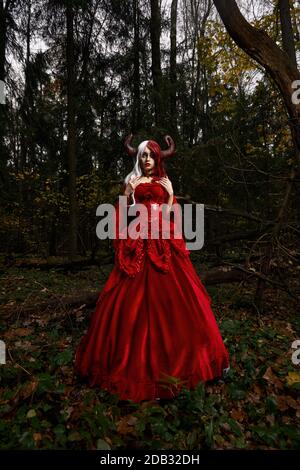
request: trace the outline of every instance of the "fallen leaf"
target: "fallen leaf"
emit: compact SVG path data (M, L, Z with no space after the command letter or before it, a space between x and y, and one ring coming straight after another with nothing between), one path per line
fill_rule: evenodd
M124 417L120 419L117 423L117 431L121 434L127 435L128 434L136 434L136 432L133 426L136 423L137 419L137 418L132 416L128 417L129 416L124 416Z
M24 400L31 396L36 389L38 385L38 379L37 381L36 379L32 381L27 383L21 388L20 393L20 397Z
M262 378L266 380L271 384L280 389L282 389L284 386L280 379L275 375L271 367L268 367L265 373Z
M286 396L277 396L276 399L277 405L280 411L284 411L288 410L289 407L287 401Z
M32 418L36 416L36 411L33 409L32 409L28 411L26 417L28 418Z
M245 418L245 414L242 410L238 409L235 409L231 411L231 416L234 420L239 421L243 421Z
M15 329L11 329L6 332L5 331L4 338L7 339L12 339L16 337L28 336L29 335L33 332L33 329L31 328L17 328Z
M300 383L300 374L297 372L288 372L288 376L286 377L287 385L290 386L291 386L297 383Z

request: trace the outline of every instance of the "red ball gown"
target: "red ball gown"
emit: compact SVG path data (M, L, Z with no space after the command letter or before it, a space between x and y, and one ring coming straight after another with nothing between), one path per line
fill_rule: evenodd
M120 400L131 400L137 403L143 400L153 400L157 398L175 398L183 385L193 390L200 381L207 381L224 375L229 369L229 354L224 344L211 307L211 298L199 278L190 259L190 252L186 247L183 237L175 238L175 230L174 215L171 219L169 239L162 237L162 227L160 222L158 236L147 238L142 236L122 238L121 231L128 230L126 226L119 230L121 214L119 201L115 207L116 238L113 243L115 252L115 264L98 298L87 333L82 338L75 355L75 367L79 375L87 380L90 386L96 386L118 395ZM148 208L147 223L151 224L154 214L158 214L161 222L161 211L151 211L151 205L155 208L168 201L168 194L163 186L153 179L152 182L140 183L134 190L135 201L143 204ZM173 196L173 209L178 210L179 204ZM138 228L146 226L142 222Z

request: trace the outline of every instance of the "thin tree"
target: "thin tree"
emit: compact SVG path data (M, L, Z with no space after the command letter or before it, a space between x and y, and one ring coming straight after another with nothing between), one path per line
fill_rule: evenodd
M155 117L155 122L158 127L162 126L164 117L163 106L162 80L161 59L160 43L161 31L161 19L160 2L157 0L151 0L151 20L150 24L151 40L152 64L153 93L154 95Z
M134 42L133 51L134 57L133 64L134 68L133 77L133 103L132 124L132 128L133 132L143 127L141 108L141 95L140 90L141 86L140 79L140 21L140 15L139 0L134 0L133 5L133 13L134 35Z
M177 126L177 98L176 94L177 74L177 67L176 63L177 55L177 12L178 0L172 0L171 9L171 17L170 40L170 106L171 128L172 132L176 135L178 131Z
M12 22L11 17L11 13L15 3L14 0L5 0L7 1L0 0L0 83L0 89L4 93L6 78L6 58L9 29ZM6 165L8 157L5 142L5 138L7 118L6 117L7 107L5 101L4 96L0 98L0 183L1 187L5 187L6 175Z
M67 142L67 151L69 174L69 256L72 261L77 253L77 208L76 185L76 136L75 113L75 95L74 91L75 86L74 55L74 31L73 33L74 12L71 0L67 0L66 7L67 39L66 47L67 51L66 57L67 59L67 131L68 135Z

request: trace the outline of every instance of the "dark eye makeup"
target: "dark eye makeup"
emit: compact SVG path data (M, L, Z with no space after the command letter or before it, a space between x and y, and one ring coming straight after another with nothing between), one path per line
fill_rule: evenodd
M154 156L152 152L150 155L151 158L154 158ZM144 153L142 156L145 157L149 154Z

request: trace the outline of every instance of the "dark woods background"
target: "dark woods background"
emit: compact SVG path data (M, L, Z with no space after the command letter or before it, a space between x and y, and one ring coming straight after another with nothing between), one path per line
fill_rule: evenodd
M0 256L2 320L0 332L7 345L7 365L1 368L0 390L1 448L122 448L131 447L192 449L197 448L299 448L299 366L291 363L291 342L299 336L299 260L300 206L299 202L300 128L300 105L292 102L292 83L299 78L299 2L284 0L164 0L110 0L0 0L0 79L6 83L6 104L0 104ZM214 310L231 357L230 383L208 388L208 399L202 391L158 412L142 409L128 422L111 397L92 391L75 381L72 363L74 351L88 323L88 308L94 309L101 288L113 266L114 256L111 241L96 238L96 206L117 201L123 179L134 165L124 151L124 138L133 131L135 147L144 139L155 139L165 149L164 134L172 135L178 152L166 164L178 202L205 203L205 242L202 250L191 253L191 259L214 301Z
M298 126L297 106L291 111L289 90L285 90L268 57L265 64L259 64L232 41L217 13L212 1L159 2L155 1L29 1L8 0L0 2L1 41L0 46L0 79L6 82L6 104L1 106L1 245L9 263L17 256L37 254L43 257L67 255L74 260L78 254L94 259L99 247L110 248L110 241L100 242L95 235L95 208L102 202L114 202L122 180L132 167L132 160L123 153L124 137L132 130L135 136L134 145L147 138L155 138L164 146L163 134L170 133L177 142L177 154L168 163L168 170L179 199L206 203L206 250L220 260L234 261L234 256L245 265L245 270L259 270L268 275L272 264L280 269L280 264L299 261L299 253L295 251L295 242L299 235L299 181L295 168L299 162L299 129L291 133L291 123ZM242 2L241 6L257 28L267 33L262 39L278 54L283 50L288 71L297 78L296 50L299 46L298 11L292 2ZM247 41L252 41L255 56L255 36L247 38L247 25L241 14L232 25L231 18L239 12L234 2L215 2L226 25L247 52ZM277 62L284 60L278 55Z
M6 82L6 104L1 106L1 242L4 254L10 259L18 254L48 256L67 255L74 260L77 254L94 258L99 247L111 245L99 241L95 234L95 209L101 202L113 202L120 189L119 183L132 168L132 161L123 151L123 140L130 131L134 132L134 145L147 138L155 138L164 147L163 134L171 134L177 145L177 154L168 163L168 170L177 195L206 204L206 250L221 260L248 259L247 269L261 269L266 250L272 250L277 265L300 259L295 250L295 241L299 234L299 184L288 185L292 169L296 161L287 113L280 91L266 70L235 44L227 33L212 1L86 1L29 1L8 0L0 2L1 41L0 62L0 78ZM255 26L265 31L273 41L284 49L286 37L291 56L290 63L294 61L299 38L297 9L294 5L282 12L278 3L270 2L242 2L241 6ZM284 36L286 23L291 25L290 37ZM238 34L244 27L240 17L236 26ZM227 2L227 15L235 2Z

